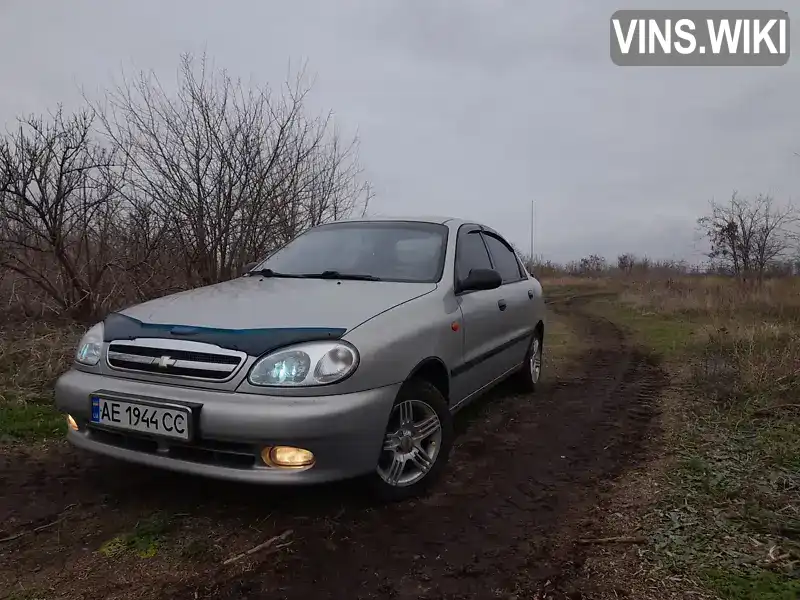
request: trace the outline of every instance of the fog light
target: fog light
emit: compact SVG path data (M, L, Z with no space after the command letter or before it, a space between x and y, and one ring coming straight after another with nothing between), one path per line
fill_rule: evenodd
M271 466L287 468L296 468L308 466L314 464L314 457L313 453L305 449L286 446L265 447L261 452L262 459L265 463Z
M66 417L67 424L70 429L74 431L78 431L79 429L78 425L74 418L71 415L67 414Z

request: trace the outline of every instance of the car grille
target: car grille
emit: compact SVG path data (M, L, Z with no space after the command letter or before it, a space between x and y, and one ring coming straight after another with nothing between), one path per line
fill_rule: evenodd
M256 465L257 452L250 444L232 443L209 440L199 440L189 444L167 440L157 441L148 437L126 432L117 432L91 426L87 429L92 440L105 444L144 453L165 456L178 460L239 469L250 469Z
M233 377L246 358L246 353L222 348L211 344L179 340L151 339L140 338L135 340L114 341L109 344L106 357L108 365L114 369L212 381L224 381Z

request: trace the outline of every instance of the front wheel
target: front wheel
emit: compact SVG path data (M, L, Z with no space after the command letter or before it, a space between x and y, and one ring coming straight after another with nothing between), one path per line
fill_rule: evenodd
M453 440L452 416L443 395L434 386L423 380L412 380L403 385L393 405L384 435L383 445L376 469L369 479L372 490L382 501L396 501L424 494L439 477L448 459Z

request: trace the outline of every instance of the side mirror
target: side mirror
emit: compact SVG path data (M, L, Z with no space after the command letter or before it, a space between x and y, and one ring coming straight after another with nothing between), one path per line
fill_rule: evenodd
M258 261L254 261L246 264L242 267L242 275L243 275L250 271L256 266L259 264Z
M502 278L498 271L491 269L472 269L467 277L461 281L458 292L496 289L502 285Z

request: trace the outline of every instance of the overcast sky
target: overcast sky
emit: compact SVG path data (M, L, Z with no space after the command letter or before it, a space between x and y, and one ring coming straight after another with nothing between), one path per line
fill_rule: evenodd
M692 258L700 250L694 224L712 198L726 199L734 188L745 194L770 192L785 202L797 196L800 185L800 139L797 134L800 123L800 59L779 68L621 68L609 58L609 18L619 8L667 8L670 2L577 0L544 3L531 0L215 0L0 0L0 122L9 123L20 113L47 111L60 102L73 109L80 102L79 84L90 92L109 85L122 69L153 69L164 81L174 80L180 52L209 52L216 64L243 78L276 85L285 79L288 66L306 61L316 79L310 101L314 110L332 110L342 130L360 135L362 161L376 193L372 212L387 214L446 214L480 220L498 229L525 251L529 248L531 200L536 200L536 253L563 261L596 252L610 258L627 250L660 258ZM760 8L764 0L705 0L703 8ZM769 8L791 9L789 1Z

